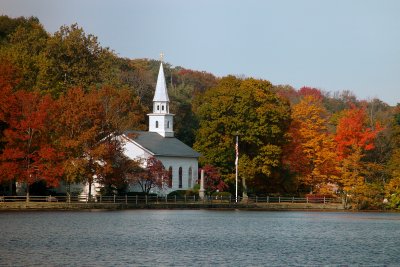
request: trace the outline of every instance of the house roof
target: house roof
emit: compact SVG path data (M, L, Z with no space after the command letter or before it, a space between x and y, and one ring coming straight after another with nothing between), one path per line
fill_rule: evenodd
M155 156L185 157L198 158L200 154L176 138L174 137L164 137L159 134L154 132L136 131L127 131L123 133L129 139L138 144L150 152ZM132 134L134 136L132 139Z

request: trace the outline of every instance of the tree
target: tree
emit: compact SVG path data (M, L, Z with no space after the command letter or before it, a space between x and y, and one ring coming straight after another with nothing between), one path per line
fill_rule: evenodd
M152 189L156 188L159 190L163 190L163 188L169 186L171 177L168 172L163 165L162 162L154 157L150 157L145 160L145 168L133 168L131 172L130 179L131 182L138 184L144 193L149 194Z
M133 163L124 154L124 150L120 136L124 130L133 129L138 129L143 128L145 121L143 116L144 112L137 97L134 97L130 90L124 89L118 90L108 86L104 86L101 90L98 91L97 97L99 98L102 114L100 120L100 126L99 133L102 138L100 142L104 150L100 156L102 164L96 174L98 182L103 185L105 193L110 193L113 191L121 192L125 190L127 186L127 171Z
M218 190L218 191L222 192L227 189L228 189L228 185L223 181L219 172L217 168L211 165L205 165L202 169L204 172L204 179L205 177L204 185L204 189L208 192L214 192Z
M345 110L342 117L339 121L337 128L335 140L337 141L337 147L340 159L346 158L348 156L353 152L359 148L364 151L366 151L374 149L374 140L379 132L383 129L381 127L378 123L372 127L368 127L367 124L368 123L365 108L358 108L354 106L351 109Z
M8 104L8 110L1 110L0 119L6 122L8 127L4 131L4 138L5 142L4 149L0 157L0 169L2 173L0 177L9 181L15 180L26 185L26 191L29 195L29 186L35 182L40 180L44 180L48 186L57 186L63 172L61 164L62 153L58 152L55 147L53 141L54 130L52 127L54 120L53 116L55 109L54 102L50 96L41 97L37 92L28 92L20 90L14 93L7 89L2 91L9 94L3 96Z
M358 207L364 207L366 202L372 203L371 199L363 193L367 193L366 189L369 185L366 179L368 170L366 162L362 159L365 157L365 152L374 149L374 141L377 135L382 129L378 123L372 127L368 127L368 119L364 107L358 108L352 105L352 108L344 111L342 116L339 120L336 133L335 140L337 143L338 158L340 163L340 177L338 180L338 184L343 193L344 200L347 205L347 197L351 196Z
M393 208L399 208L400 204L400 104L398 104L393 111L390 127L391 154L389 159L385 167L390 179L385 186L385 191L389 204Z
M308 87L303 87L299 89L298 93L299 95L304 97L308 96L312 97L316 100L321 100L323 99L323 95L321 91L319 89Z
M110 51L106 48L102 48L98 42L97 37L91 34L86 35L83 29L76 24L69 26L63 26L52 36L48 40L41 59L43 62L39 71L37 85L40 90L53 95L58 96L67 91L68 88L75 87L81 87L87 90L91 87L102 85L105 77L110 81L109 73L112 69L109 64Z
M220 79L217 86L208 90L196 99L194 110L200 121L200 127L196 135L196 141L194 146L203 156L200 161L205 164L211 164L220 169L222 176L232 182L234 175L235 147L234 142L236 133L240 134L239 151L240 149L239 171L243 186L243 190L246 194L246 178L251 187L257 179L264 188L268 185L271 187L281 183L272 180L274 172L277 173L281 162L281 150L285 140L285 134L290 121L290 108L287 101L277 96L272 90L272 85L267 81L251 79L242 80L231 76Z
M15 32L15 30L19 27L30 28L35 24L39 24L39 20L35 17L34 17L24 18L26 17L11 18L5 15L1 15L3 16L0 16L0 43L7 43L9 40L11 34Z
M59 134L59 149L65 154L65 177L67 183L85 182L91 185L95 179L99 182L110 187L113 186L119 187L125 183L125 176L119 174L123 173L122 169L126 165L121 141L119 137L123 130L128 129L141 129L144 121L143 110L137 99L126 89L119 90L106 86L98 90L93 90L86 93L80 88L73 88L59 98L58 102L59 108L57 131ZM89 189L89 196L92 192Z
M16 89L21 89L31 91L37 88L37 79L43 65L47 64L44 59L42 54L46 46L48 35L41 24L36 20L29 20L28 22L17 27L8 37L9 41L6 45L0 46L0 57L9 61L10 61L14 68L16 68L21 78Z
M335 145L333 138L328 131L328 115L322 103L322 99L320 95L315 96L314 93L306 96L302 99L300 103L294 106L292 112L292 121L289 132L292 141L285 146L284 155L284 162L292 172L297 173L300 179L300 183L308 187L312 193L326 187L328 183L334 182L337 172Z

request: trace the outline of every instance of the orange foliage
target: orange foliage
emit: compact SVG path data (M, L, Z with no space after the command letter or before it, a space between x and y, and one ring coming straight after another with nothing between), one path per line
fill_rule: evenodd
M355 149L359 148L362 150L371 150L375 148L374 141L378 133L384 129L377 123L374 127L367 127L367 116L365 108L366 107L358 108L354 106L350 109L345 111L344 115L339 121L337 128L335 140L337 143L337 150L339 159L343 159L348 157Z
M291 171L298 174L300 182L305 185L310 186L312 190L316 190L319 186L325 185L333 180L336 174L336 155L334 151L334 146L333 139L327 129L327 113L322 104L321 99L312 95L304 97L301 102L293 107L292 119L293 120L289 130L291 141L284 149L284 155L283 162L289 167Z

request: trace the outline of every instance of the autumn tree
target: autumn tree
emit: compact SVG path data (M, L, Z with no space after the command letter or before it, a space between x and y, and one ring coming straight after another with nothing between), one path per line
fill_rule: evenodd
M292 121L289 132L290 138L290 142L285 146L284 155L284 162L291 172L297 173L301 184L309 188L311 193L315 192L319 193L326 188L328 184L334 182L337 173L336 168L336 161L335 144L331 135L328 131L328 114L322 103L322 99L320 95L315 95L315 91L311 91L312 93L304 97L299 104L295 105L292 110Z
M273 179L281 162L282 145L285 141L285 133L288 127L290 119L290 108L288 102L277 96L271 89L272 85L267 81L251 79L242 80L231 76L220 79L217 86L208 90L196 100L195 112L200 119L200 127L196 135L196 142L194 146L204 157L200 160L205 164L211 164L219 168L224 178L233 181L235 171L235 144L235 134L240 134L239 151L240 149L239 171L243 184L243 190L246 194L246 178L254 191L254 184L257 180L262 188L274 186L281 183Z
M97 96L100 102L100 107L99 112L101 113L100 122L99 133L101 140L99 145L103 148L102 154L100 155L102 164L96 174L98 182L103 185L105 194L114 191L121 192L125 190L127 186L127 179L130 167L136 163L124 155L124 150L123 143L120 137L125 130L138 129L143 129L145 124L144 113L143 107L140 104L138 98L133 95L128 89L122 89L118 90L111 87L106 86L97 92Z
M211 165L207 164L202 169L204 172L204 189L209 193L217 191L222 192L228 189L228 185L224 182L217 168Z
M57 186L63 173L63 169L60 163L63 155L54 147L54 131L53 127L55 106L53 101L50 96L41 97L38 93L19 90L14 93L8 88L2 88L3 98L7 104L7 109L1 109L0 120L7 122L7 127L3 132L5 144L0 159L1 178L10 181L14 180L25 185L27 194L29 194L29 188L35 181L44 180L48 186Z
M161 161L153 157L149 157L142 162L143 167L137 167L131 169L130 177L129 182L139 185L141 189L145 194L149 194L152 189L162 190L170 184L170 180L171 178L168 171L166 170Z
M99 90L93 90L86 93L80 88L75 88L71 89L59 99L58 130L61 150L65 155L65 177L67 183L85 182L91 185L95 178L99 182L105 185L118 187L124 183L124 176L120 176L121 172L120 168L125 166L124 160L122 143L119 136L125 129L140 129L144 121L143 111L141 106L129 90L125 89L118 90L110 87L104 87Z
M365 203L371 199L363 193L369 191L369 185L370 185L366 179L367 173L366 163L363 159L365 155L365 152L375 148L374 141L377 135L382 129L379 124L374 125L371 127L368 126L368 118L364 107L358 108L354 106L352 108L344 111L342 116L338 122L335 140L337 143L337 151L340 164L340 177L338 180L338 184L343 192L343 196L347 204L347 196L352 196L355 203L358 207L363 207Z

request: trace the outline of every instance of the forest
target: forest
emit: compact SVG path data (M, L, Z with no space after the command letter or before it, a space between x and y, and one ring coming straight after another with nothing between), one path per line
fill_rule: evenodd
M351 91L327 92L310 86L296 89L289 85L275 85L266 80L235 76L217 77L210 73L163 63L171 105L169 110L175 114L174 127L176 137L202 154L199 167L208 168L212 181L207 183L209 191L224 190L233 193L235 180L235 139L238 135L240 193L251 195L287 195L294 196L317 195L341 197L348 207L360 209L377 208L400 208L400 103L393 107L377 99L359 100ZM120 58L112 49L101 46L96 36L87 33L76 24L61 27L54 33L48 33L36 17L0 18L0 194L13 193L16 183L23 183L32 189L40 183L48 188L56 187L61 181L69 183L90 182L94 179L104 186L106 194L112 189L122 193L137 171L139 165L123 156L121 144L115 137L127 130L147 130L147 114L151 109L157 74L160 62L156 60Z

